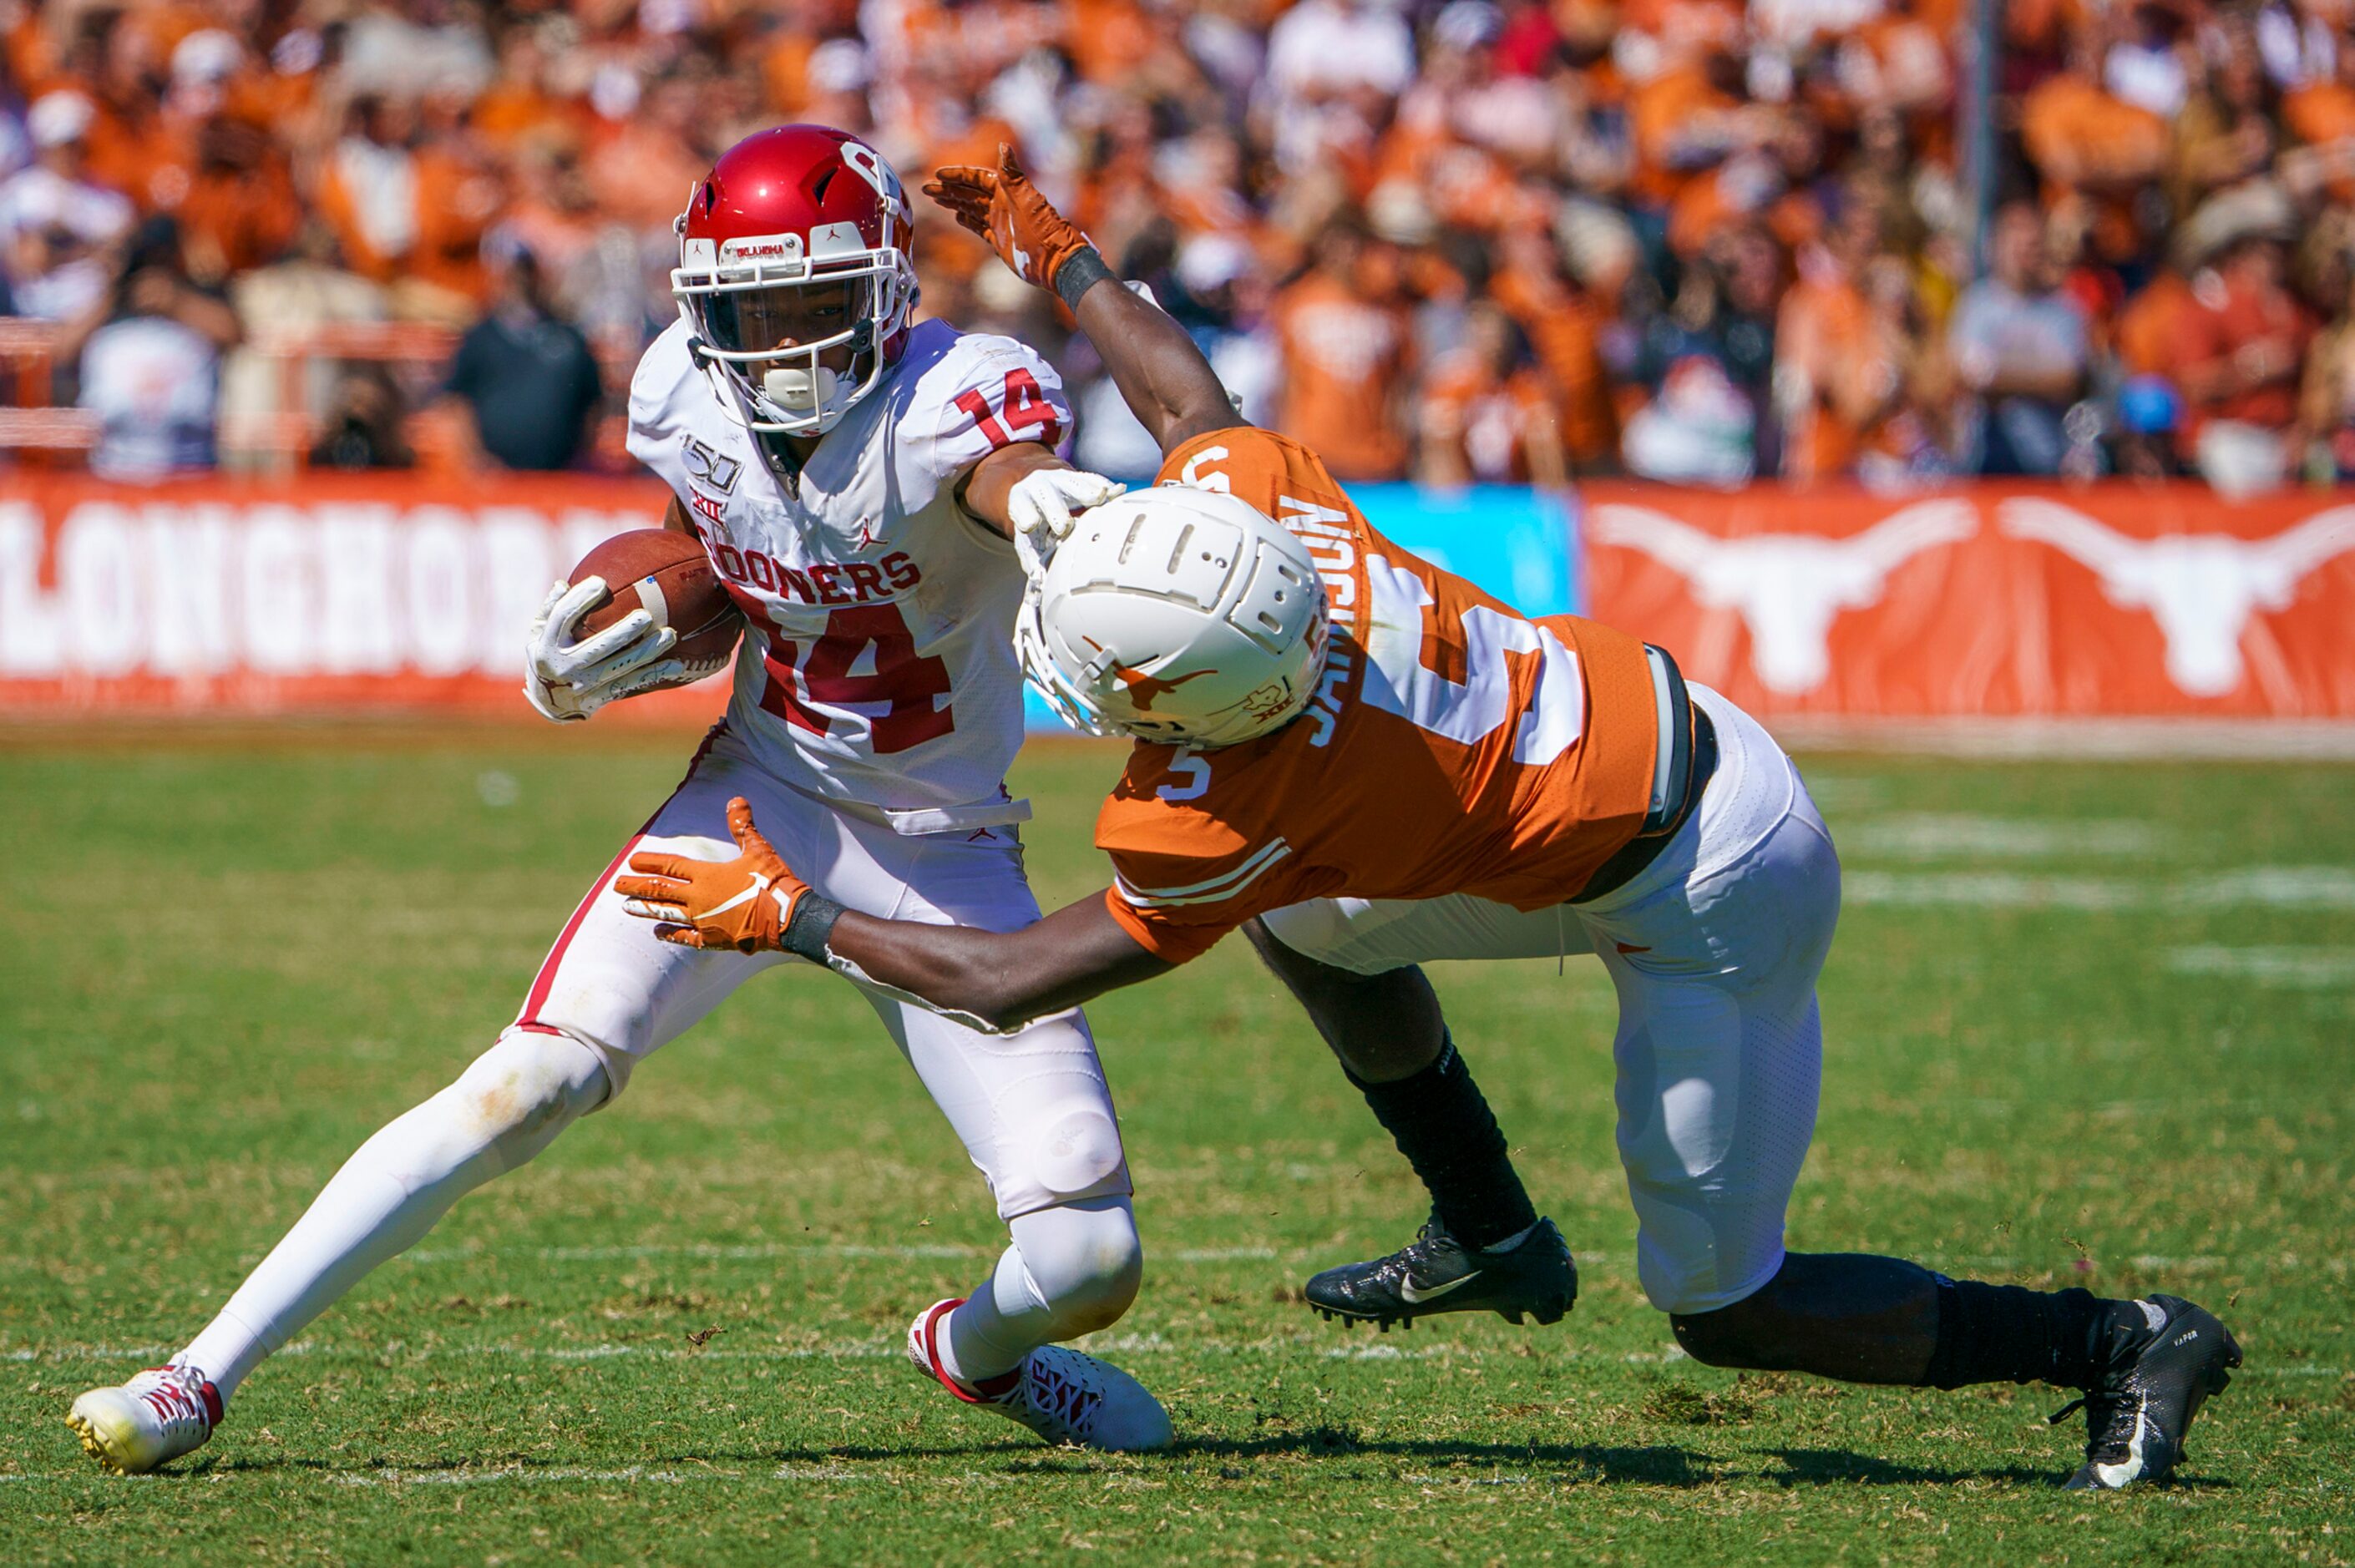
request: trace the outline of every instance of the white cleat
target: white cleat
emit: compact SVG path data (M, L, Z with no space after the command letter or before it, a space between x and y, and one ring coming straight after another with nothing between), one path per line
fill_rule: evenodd
M907 1353L912 1364L964 1402L990 1409L1021 1425L1050 1443L1117 1452L1144 1452L1167 1447L1173 1439L1169 1417L1154 1395L1130 1375L1098 1359L1061 1346L1049 1345L1033 1350L1009 1377L1012 1384L1001 1392L984 1393L952 1377L942 1365L936 1340L946 1317L964 1301L954 1298L938 1302L917 1315L909 1330Z
M75 1400L66 1419L87 1452L110 1474L139 1474L150 1471L204 1445L223 1415L223 1404L213 1383L191 1368L165 1367L144 1370L123 1385L90 1390Z

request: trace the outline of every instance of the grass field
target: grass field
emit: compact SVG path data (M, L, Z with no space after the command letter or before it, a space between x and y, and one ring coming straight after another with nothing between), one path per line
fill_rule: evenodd
M1093 1348L1144 1377L1173 1411L1178 1451L1143 1459L1051 1451L927 1388L896 1357L907 1316L979 1277L1000 1230L961 1151L848 988L810 974L755 985L527 1171L492 1185L253 1378L211 1446L159 1478L107 1479L81 1457L60 1417L73 1393L155 1360L195 1330L355 1144L489 1044L586 881L677 776L686 744L643 736L361 732L305 745L0 733L0 800L11 880L0 930L0 1562L1029 1562L1674 1563L2355 1559L2355 1335L2346 1325L2355 1212L2355 768L2314 765L1977 765L1835 755L1803 759L1849 864L1849 903L1825 986L1828 1065L1821 1127L1790 1221L1795 1246L1902 1251L1958 1274L2125 1293L2165 1285L2212 1305L2239 1333L2249 1366L2196 1430L2184 1487L2107 1498L2061 1494L2083 1427L2043 1425L2062 1394L2006 1387L1946 1395L1731 1376L1682 1360L1635 1287L1630 1214L1611 1150L1610 992L1593 965L1443 966L1433 975L1540 1200L1574 1241L1585 1286L1576 1313L1550 1330L1455 1318L1386 1339L1316 1322L1295 1298L1312 1267L1396 1245L1420 1218L1412 1179L1298 1017L1234 942L1182 975L1092 1010L1124 1115L1149 1255L1146 1294ZM1102 884L1085 830L1115 755L1068 746L1027 756L1034 879L1050 906Z

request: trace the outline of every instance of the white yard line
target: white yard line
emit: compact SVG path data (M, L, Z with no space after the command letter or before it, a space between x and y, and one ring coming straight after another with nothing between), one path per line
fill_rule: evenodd
M2003 908L2059 908L2083 910L2115 910L2142 906L2152 895L2144 884L2115 878L2036 876L2008 873L1897 873L1849 870L1843 872L1841 894L1846 904L1901 906L1944 906Z
M1836 836L1842 857L1910 861L2150 856L2158 852L2168 835L2159 824L2135 819L2015 818L1949 813L1902 812L1864 817L1840 824Z
M355 1487L427 1485L474 1486L516 1482L540 1484L577 1481L606 1483L643 1481L671 1486L702 1479L741 1479L746 1473L739 1471L687 1471L649 1470L637 1465L619 1469L597 1469L571 1467L535 1469L521 1467L480 1470L462 1469L411 1471L385 1468L369 1475L335 1475L329 1478L334 1484Z
M2169 949L2168 968L2179 973L2247 980L2265 988L2332 989L2355 984L2355 948L2311 947L2232 947L2205 945Z
M2193 877L2177 885L2177 892L2188 903L2216 907L2254 906L2287 908L2355 909L2355 868L2326 864L2242 867Z
M1842 875L1843 900L1850 904L1902 906L1942 906L2010 908L2108 910L2255 907L2337 910L2355 909L2355 868L2333 865L2244 866L2172 881L2097 876L2034 875L1999 872L1922 873L1849 870Z

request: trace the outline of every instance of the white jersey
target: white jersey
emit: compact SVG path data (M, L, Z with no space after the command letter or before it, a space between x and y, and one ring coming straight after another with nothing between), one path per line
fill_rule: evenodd
M823 438L794 485L772 471L752 434L730 418L687 351L688 326L677 323L648 349L633 378L628 448L671 485L747 621L728 720L762 766L790 786L914 833L1023 821L1028 804L1008 799L1003 778L1022 740L1022 681L1010 638L1025 581L1011 543L964 514L953 493L955 476L996 448L1021 440L1053 445L1072 424L1058 376L1033 350L1008 337L972 334L935 320L916 325L895 369Z

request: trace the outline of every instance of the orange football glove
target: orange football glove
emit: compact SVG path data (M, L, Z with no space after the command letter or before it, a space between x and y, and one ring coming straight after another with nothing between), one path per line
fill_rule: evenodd
M1066 218L1032 185L1007 145L1000 143L997 170L965 165L943 167L922 189L963 226L987 242L1005 263L1029 283L1052 290L1060 267L1091 246L1087 237Z
M730 800L726 814L730 832L741 853L732 861L710 862L666 853L645 852L630 857L630 874L618 877L613 885L630 914L658 922L656 936L678 946L706 949L731 948L743 954L782 949L797 904L812 893L755 827L749 801L741 797Z

